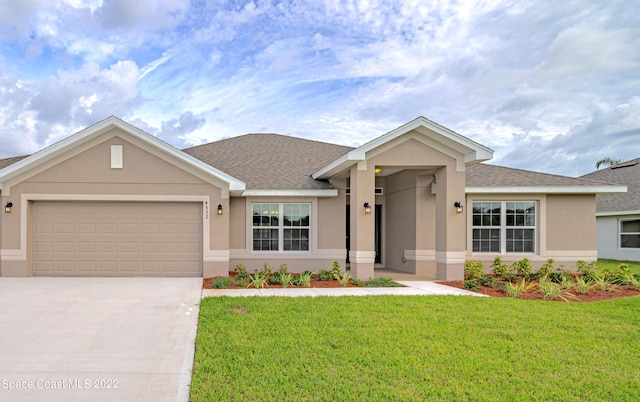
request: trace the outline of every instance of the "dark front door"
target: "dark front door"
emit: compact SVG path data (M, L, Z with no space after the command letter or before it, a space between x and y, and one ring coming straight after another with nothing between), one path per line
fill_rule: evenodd
M374 234L375 262L377 264L381 264L382 236L382 205L377 204L375 207L375 221L374 226L375 236ZM346 207L346 253L347 251L346 259L346 263L349 263L350 239L350 207L348 204Z

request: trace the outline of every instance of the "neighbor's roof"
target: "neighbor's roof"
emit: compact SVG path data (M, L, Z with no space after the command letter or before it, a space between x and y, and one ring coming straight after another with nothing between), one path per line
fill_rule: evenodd
M562 193L568 194L605 193L624 191L624 186L618 186L604 182L543 173L481 163L466 167L466 192L471 193Z
M247 134L182 150L196 158L244 181L248 190L321 190L334 188L328 181L314 180L311 176L314 172L352 150L350 147L276 134Z
M0 169L13 164L29 156L30 155L23 155L25 156L12 157L4 159L0 159Z
M600 195L597 198L597 213L600 215L613 215L614 213L633 214L640 214L640 157L630 161L624 162L605 169L599 170L580 177L584 179L598 180L627 186L627 192L623 193Z

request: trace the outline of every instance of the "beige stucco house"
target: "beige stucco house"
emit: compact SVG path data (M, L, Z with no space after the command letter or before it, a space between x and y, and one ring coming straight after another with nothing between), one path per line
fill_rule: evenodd
M356 278L371 278L378 267L445 280L462 279L465 259L491 261L499 254L508 262L527 257L537 266L551 257L566 264L597 258L595 230L596 194L625 191L623 186L482 164L493 157L492 150L422 116L357 148L347 147L274 134L250 134L182 150L177 149L113 116L30 156L0 160L0 193L4 212L0 213L0 276L225 276L236 262L245 264L251 271L267 262L277 267L285 262L291 271L329 269L333 260L349 267Z

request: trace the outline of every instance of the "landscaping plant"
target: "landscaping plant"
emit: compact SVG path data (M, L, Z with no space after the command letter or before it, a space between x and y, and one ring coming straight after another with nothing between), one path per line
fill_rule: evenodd
M506 282L504 289L506 293L509 297L516 298L520 295L526 293L534 287L536 283L531 283L527 284L525 278L523 278L519 284L515 284L511 282Z
M348 283L351 278L351 276L350 272L347 271L346 270L342 276L338 275L334 278L337 279L341 287L346 287Z
M465 262L464 271L464 280L472 280L484 277L485 275L483 263L480 261L472 261L470 260Z
M211 283L211 288L216 289L225 289L229 288L232 284L232 282L230 278L226 277L219 277L214 279Z
M503 277L509 273L509 266L503 263L501 256L496 256L492 265L492 273L497 276Z

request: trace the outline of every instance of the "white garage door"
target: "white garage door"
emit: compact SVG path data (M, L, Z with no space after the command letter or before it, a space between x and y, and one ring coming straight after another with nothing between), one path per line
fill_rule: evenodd
M202 205L198 203L132 202L115 203L75 202L35 202L33 210L33 247L34 275L49 276L202 276Z

